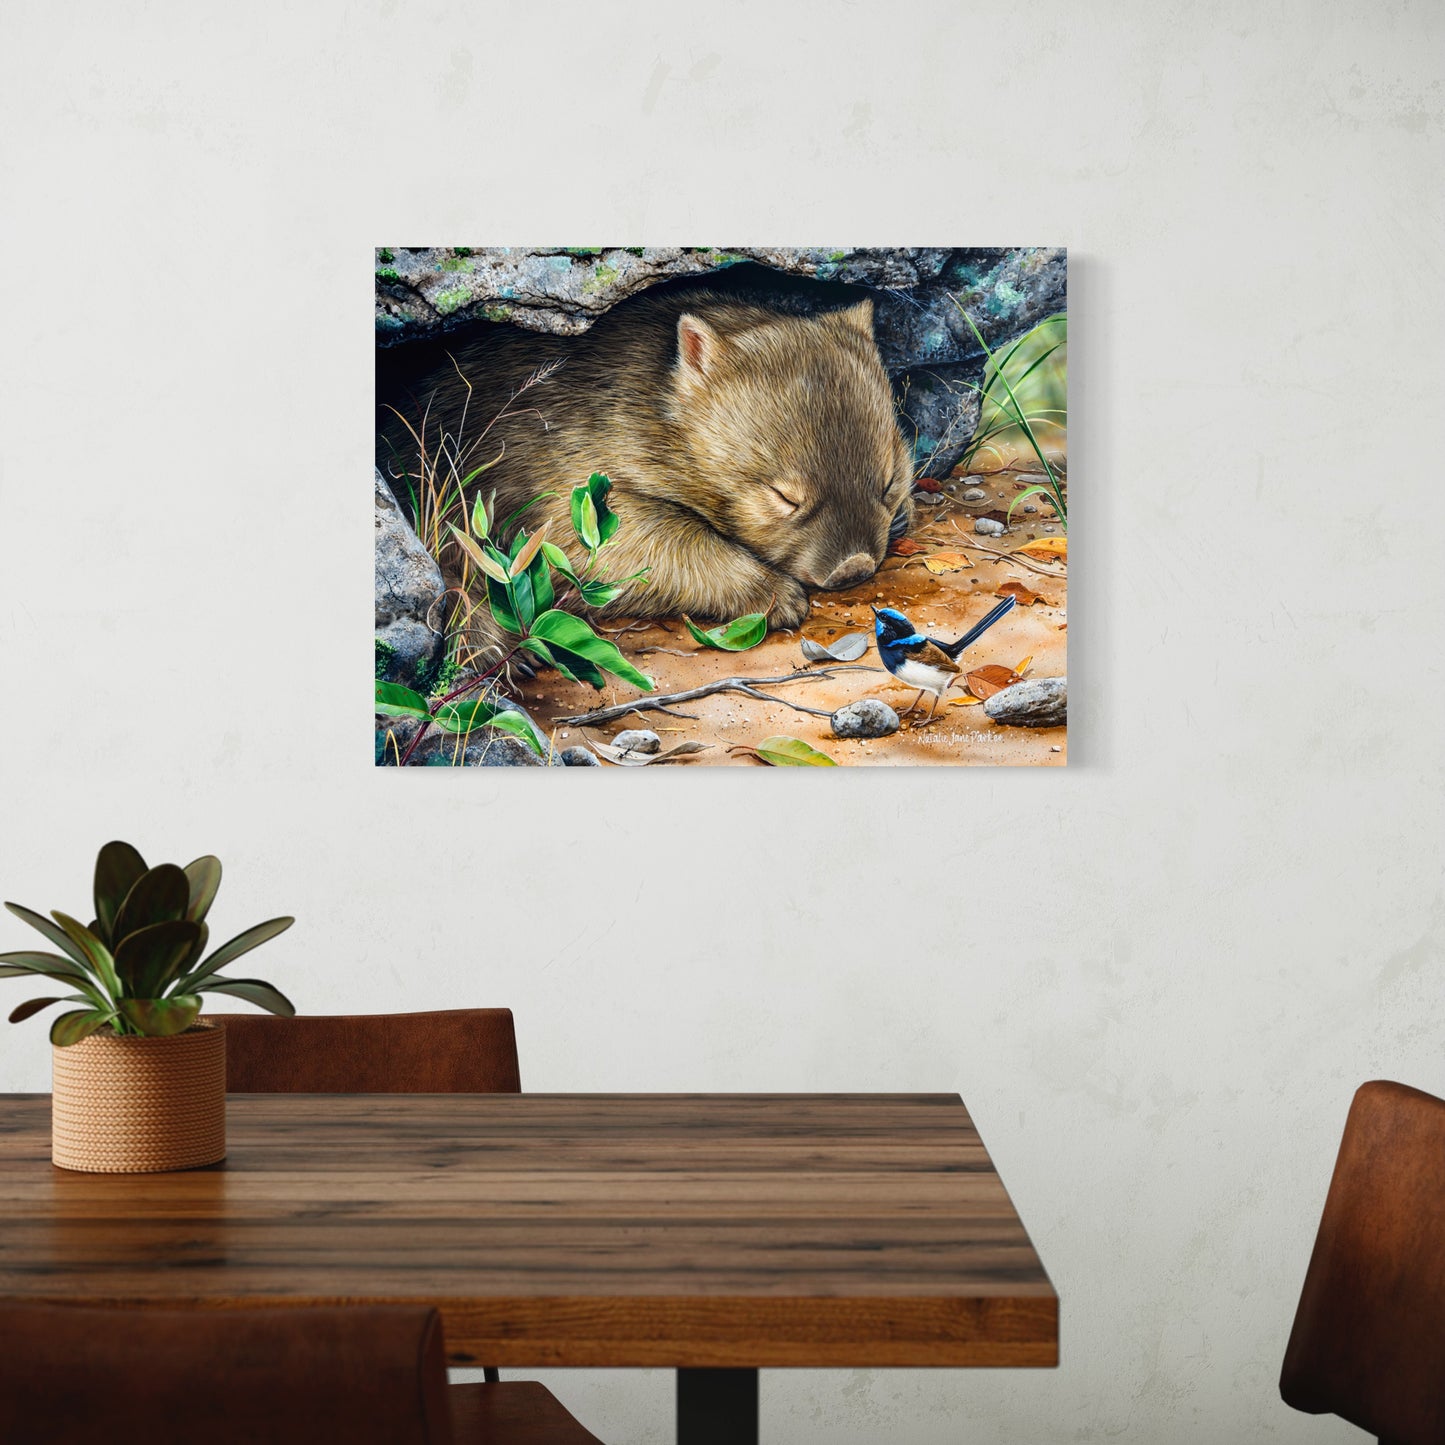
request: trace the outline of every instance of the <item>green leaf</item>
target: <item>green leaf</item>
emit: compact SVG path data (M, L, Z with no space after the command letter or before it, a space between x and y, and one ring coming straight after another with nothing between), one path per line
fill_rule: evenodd
M683 619L691 635L704 647L733 652L748 650L762 641L767 634L767 619L765 614L751 614L736 619L727 624L703 631L684 615Z
M213 952L198 968L183 979L182 983L185 988L191 989L201 980L212 975L239 957L282 933L294 923L294 917L278 917L249 928Z
M69 995L30 999L17 1006L9 1015L9 1023L19 1023L55 1004L66 1002L73 1002L85 1005L87 1012L93 1008L94 1000L81 995Z
M538 611L530 576L525 572L512 578L509 583L510 596L515 615L523 631L530 627Z
M201 992L222 994L237 997L254 1004L274 1014L290 1017L295 1015L294 1005L278 990L263 981L250 979L236 980L213 977L205 985Z
M571 518L574 531L588 551L596 551L600 545L599 522L596 504L588 488L584 486L574 489L571 499Z
M219 889L222 873L221 861L212 855L206 855L186 865L184 870L189 884L190 894L186 917L197 922L203 921Z
M115 955L115 967L128 995L135 999L156 999L163 996L166 986L181 973L193 956L195 946L201 936L202 924L184 919L161 922L128 934L118 946Z
M53 1021L50 1031L50 1041L53 1045L64 1047L77 1043L115 1019L115 1012L94 1010L71 1011L61 1015Z
M52 915L71 941L83 954L82 962L91 969L107 993L113 998L119 996L122 991L114 967L113 957L108 949L90 930L68 915L58 910L52 910ZM124 904L117 920L118 926L125 911Z
M454 525L449 523L448 528L453 537L463 549L469 558L488 579L505 583L507 579L506 570L490 554Z
M625 658L615 644L597 635L583 619L558 610L550 610L537 617L532 627L533 635L575 653L643 691L654 691L654 682Z
M597 528L601 545L606 545L616 533L620 524L620 519L611 510L606 499L612 488L612 484L609 477L602 473L592 473L588 480L587 489L592 499L597 518Z
M429 719L431 715L425 698L413 690L399 684L378 682L375 685L375 713L388 716L397 716Z
M92 982L93 976L86 968L70 959L48 953L20 951L0 954L0 978L22 976L41 976L66 979L87 984Z
M603 607L616 598L622 591L621 585L602 581L589 581L579 583L579 592L583 601L588 607L597 608Z
M775 766L837 766L836 761L799 738L784 736L775 736L766 739L756 747L755 752L767 762Z
M543 611L550 609L555 601L555 590L552 582L550 565L544 553L539 553L532 562L528 574L536 610Z
M586 658L553 642L548 646L552 663L561 674L570 680L588 683L600 691L606 686L606 679L598 666Z
M57 924L30 909L8 901L4 906L14 915L42 934L63 952L79 964L88 969L92 968L89 957L64 929Z
M135 883L122 904L116 917L113 931L116 945L129 934L157 923L184 919L190 903L190 882L184 871L176 865L166 863L150 869Z
M147 869L144 859L132 845L118 840L103 845L98 855L95 869L93 895L99 936L106 943L113 942L113 930L116 916L126 896Z
M484 541L488 538L490 524L485 500L479 492L474 501L471 516L471 528L474 535L479 539Z
M547 560L570 581L580 589L582 583L565 552L558 546L550 542L544 542L542 550Z
M1014 508L1031 496L1041 494L1053 499L1052 494L1046 486L1035 484L1029 486L1015 496L1009 505L1006 516L1011 521Z
M521 635L524 630L513 607L509 585L505 583L499 583L488 575L487 580L488 603L494 619L504 630L515 635Z
M540 757L545 757L550 749L547 740L525 714L512 710L507 710L497 714L490 725L497 730L509 733L520 738Z
M191 1025L199 1014L202 1004L201 998L195 994L183 994L165 998L125 998L118 1001L118 1012L142 1034L149 1037L163 1037L180 1033Z
M525 538L524 543L517 552L508 569L508 576L514 579L529 568L543 546L548 523L544 523L542 527L528 539L525 533L519 533L519 537Z

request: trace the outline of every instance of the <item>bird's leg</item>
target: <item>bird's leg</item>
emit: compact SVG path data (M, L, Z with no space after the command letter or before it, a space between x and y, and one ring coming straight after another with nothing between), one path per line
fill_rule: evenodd
M913 703L903 711L902 717L907 717L914 713L920 705L923 696L926 689L920 689Z

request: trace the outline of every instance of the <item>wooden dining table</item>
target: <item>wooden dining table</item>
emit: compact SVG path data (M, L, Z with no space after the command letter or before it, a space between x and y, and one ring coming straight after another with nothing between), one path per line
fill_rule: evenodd
M191 1172L127 1176L72 1173L51 1165L49 1096L0 1095L0 1296L111 1307L422 1303L439 1309L452 1366L676 1368L679 1445L751 1445L758 1440L758 1370L787 1367L1051 1367L1058 1362L1058 1297L958 1095L492 1095L232 1095L228 1108L228 1153L224 1163Z

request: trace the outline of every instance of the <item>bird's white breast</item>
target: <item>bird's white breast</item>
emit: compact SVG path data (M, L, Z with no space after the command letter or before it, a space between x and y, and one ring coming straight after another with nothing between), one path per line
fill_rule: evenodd
M941 694L957 675L935 667L916 659L905 659L895 674L899 680L910 686Z

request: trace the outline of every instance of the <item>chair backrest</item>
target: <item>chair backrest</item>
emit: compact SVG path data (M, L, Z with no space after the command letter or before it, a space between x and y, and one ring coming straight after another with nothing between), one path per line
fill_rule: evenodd
M207 1015L225 1024L228 1091L270 1093L515 1093L521 1091L513 1015L509 1009L467 1009L382 1015L280 1017L263 1014Z
M1281 1393L1286 1403L1309 1413L1334 1413L1394 1445L1438 1445L1445 1440L1445 1101L1400 1084L1376 1081L1363 1085L1354 1097L1281 1373Z
M0 1302L0 1441L69 1445L257 1445L312 1445L321 1441L346 1441L350 1445L450 1445L452 1435L441 1328L436 1310L415 1307L271 1308L225 1310L101 1309L11 1302Z

